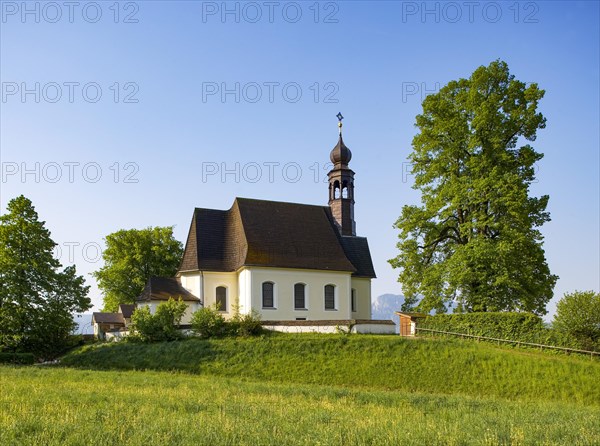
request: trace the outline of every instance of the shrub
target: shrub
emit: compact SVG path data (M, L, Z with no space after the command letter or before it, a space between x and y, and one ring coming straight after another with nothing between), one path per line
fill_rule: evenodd
M135 310L132 316L132 332L131 341L153 342L168 341L179 339L182 335L177 328L188 306L180 298L177 302L171 298L167 302L159 304L154 315L151 313L149 308L145 306Z
M429 316L418 322L418 327L437 330L517 341L534 343L569 348L589 350L598 349L598 345L583 342L572 334L545 326L542 320L539 316L529 313L493 312L483 312L479 313L466 313L444 314ZM431 335L432 333L421 331L420 335Z
M544 329L543 321L539 316L529 313L493 312L481 312L479 313L469 313L441 314L427 317L417 325L421 328L425 328L481 336L513 340L518 340L534 342L534 338L537 340L540 331Z
M0 353L0 363L16 364L23 365L29 365L34 364L35 359L34 354L30 353Z
M239 312L236 312L230 323L231 329L231 334L233 335L245 337L254 336L262 334L264 330L261 323L260 314L253 309L250 313L241 315Z
M557 311L554 318L553 325L557 332L576 339L585 349L596 349L600 348L600 294L593 291L576 291L572 293L566 293L562 299L557 303Z
M191 325L194 332L201 337L205 338L216 337L224 335L226 330L226 322L224 318L220 313L216 305L215 306L202 308L193 313Z
M248 314L240 314L239 310L235 305L233 308L234 316L228 321L226 321L216 306L202 308L195 312L192 317L192 330L201 337L206 338L225 336L240 336L244 337L260 335L264 332L259 315L254 309Z

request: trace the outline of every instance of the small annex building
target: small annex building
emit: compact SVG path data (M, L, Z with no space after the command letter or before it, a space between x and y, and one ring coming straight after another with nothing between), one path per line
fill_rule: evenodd
M92 323L94 330L94 336L99 339L105 340L111 337L121 337L123 333L128 331L128 328L131 322L131 317L136 307L135 304L120 304L119 307L118 312L114 313L96 312L92 313Z
M400 326L399 332L400 336L415 336L417 327L418 321L425 319L428 315L424 313L408 312L395 312L395 314L399 316L399 320Z
M202 303L201 299L182 286L178 278L151 277L148 281L144 289L140 295L136 300L136 306L141 307L146 306L150 309L151 313L155 312L156 308L159 304L167 301L171 298L178 300L180 299L188 305L186 311L180 323L185 329L191 322L191 317L194 312L202 307Z

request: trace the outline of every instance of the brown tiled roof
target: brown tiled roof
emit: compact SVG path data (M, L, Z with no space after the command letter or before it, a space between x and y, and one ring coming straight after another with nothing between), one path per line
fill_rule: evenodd
M99 323L116 324L120 324L125 325L125 321L121 313L112 313L94 312L92 316L92 321Z
M119 311L123 316L125 319L131 318L132 315L134 310L135 310L136 306L135 304L120 304L119 307Z
M140 296L135 300L139 301L162 300L168 300L169 298L178 299L180 298L184 301L199 301L201 300L184 288L176 278L155 277L151 277L148 281Z
M366 239L359 237L344 237L352 240L344 242L337 229L329 207L282 202L237 198L231 209L224 211L197 208L194 212L184 254L179 272L203 270L208 271L234 271L243 266L259 266L289 268L299 268L351 272L358 276L375 277Z
M365 237L353 236L342 236L342 245L347 256L357 270L354 276L373 278L376 277L371 257L367 239Z

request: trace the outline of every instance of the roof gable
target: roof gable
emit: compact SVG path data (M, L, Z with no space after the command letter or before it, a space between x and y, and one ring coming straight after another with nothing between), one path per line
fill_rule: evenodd
M94 312L92 315L92 321L96 323L101 324L125 325L125 321L121 313L112 313Z
M132 315L135 309L136 309L136 305L134 304L120 304L118 313L122 314L124 318L129 319Z
M176 278L169 278L152 276L148 281L140 296L135 300L139 301L166 300L170 298L176 299L181 299L184 301L193 301L200 302L201 300L183 287Z

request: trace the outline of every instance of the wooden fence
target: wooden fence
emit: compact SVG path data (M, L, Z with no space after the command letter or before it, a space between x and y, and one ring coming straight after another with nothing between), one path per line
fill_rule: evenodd
M417 327L416 326L416 331L423 331L448 335L457 336L464 338L472 338L478 340L483 340L497 342L499 345L501 342L513 344L520 346L522 345L540 348L540 350L546 349L550 349L564 351L568 353L577 353L589 355L592 359L595 356L600 356L600 352L569 348L564 347L552 346L541 344L519 341L502 339L468 334L452 332Z

